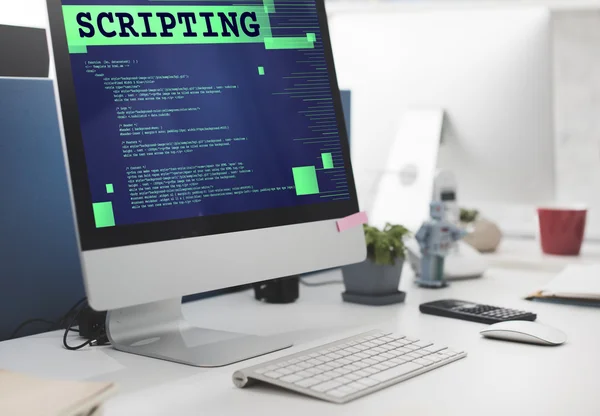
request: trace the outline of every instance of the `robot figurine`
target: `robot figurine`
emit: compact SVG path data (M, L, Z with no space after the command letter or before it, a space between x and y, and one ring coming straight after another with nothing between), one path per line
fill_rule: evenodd
M454 243L464 237L467 233L445 219L445 207L443 203L434 201L430 205L430 213L431 219L423 224L415 236L416 239L419 244L421 253L421 266L420 273L416 281L421 287L436 288L445 287L447 284L444 278L444 257L447 256Z

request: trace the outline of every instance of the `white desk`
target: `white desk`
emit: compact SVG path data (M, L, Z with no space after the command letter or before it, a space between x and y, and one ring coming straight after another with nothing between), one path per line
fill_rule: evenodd
M488 415L599 415L598 375L600 371L600 309L537 303L521 300L524 296L552 278L554 274L546 271L492 268L484 279L454 283L444 290L427 290L413 287L411 269L405 268L401 288L408 292L406 303L394 306L372 307L342 303L340 294L344 286L302 287L300 301L290 305L269 305L256 303L250 291L197 302L184 306L187 317L197 325L235 331L263 334L283 333L300 344L289 350L229 367L212 370L195 368L118 352L106 347L70 352L61 347L61 333L56 332L0 343L0 367L50 377L118 381L122 392L107 403L106 416L157 415L236 415L247 414L303 416L316 415L473 415L483 412ZM304 349L341 336L376 327L395 330L466 350L469 355L464 359L342 406L324 402L266 386L238 389L230 381L234 369ZM477 332L486 325L420 314L417 306L424 301L450 297L530 310L538 313L538 321L563 329L569 336L568 344L558 347L545 347L484 339ZM314 279L341 278L338 271ZM501 250L495 259L500 263L506 250ZM527 250L532 253L536 250L532 242Z

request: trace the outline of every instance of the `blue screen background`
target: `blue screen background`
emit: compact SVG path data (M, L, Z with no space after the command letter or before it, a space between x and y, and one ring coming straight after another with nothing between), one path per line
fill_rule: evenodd
M93 202L112 202L116 225L120 225L312 204L350 198L334 111L315 3L311 0L300 2L296 0L293 4L304 3L300 20L297 7L286 1L275 1L275 12L270 17L273 36L302 36L315 32L316 40L314 49L266 50L264 44L220 44L124 46L89 47L86 54L71 54L71 63L80 119L90 186ZM225 188L250 185L256 189L273 189L265 192L206 198L200 202L160 207L133 209L126 170L135 165L149 169L214 164L240 161L250 172L234 178L214 181L213 185ZM152 88L187 86L234 85L236 89L225 89L219 94L194 95L173 101L115 102L112 91L104 87L106 77L166 76L175 74L189 76L179 80L157 80ZM122 148L122 142L141 139L144 143L232 138L248 138L230 146L200 149L186 154L124 158ZM164 129L222 126L229 126L228 130L222 130L136 137L119 135L119 127L124 123L137 123L139 127L159 126ZM177 112L168 117L130 121L116 118L119 107L133 107L138 110L200 107L199 111ZM292 167L316 166L320 193L312 195L296 195ZM90 61L131 61L130 65L102 70L90 70ZM315 85L313 101L310 95L295 97L280 93L302 85ZM321 157L322 152L332 153L335 169L323 169ZM65 1L63 5L103 5L105 1ZM133 5L157 5L161 2L135 1L114 2L110 4ZM185 2L181 5L227 4L223 2ZM114 193L107 193L106 184L113 184ZM264 76L259 73L259 67L264 67ZM302 21L298 27L289 24Z

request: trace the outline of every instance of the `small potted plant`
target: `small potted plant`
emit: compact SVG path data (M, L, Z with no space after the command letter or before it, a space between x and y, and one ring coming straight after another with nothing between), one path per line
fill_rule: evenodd
M461 208L460 213L460 222L463 229L469 233L463 238L463 241L470 245L478 251L483 253L496 251L502 239L502 234L500 228L493 222L482 217L478 211Z
M367 259L360 263L342 267L343 278L346 290L342 295L344 301L372 305L384 305L403 302L405 298L405 293L398 290L403 265L406 254L406 248L403 241L410 234L408 229L400 225L387 224L382 230L368 225L364 225L364 230L367 249Z

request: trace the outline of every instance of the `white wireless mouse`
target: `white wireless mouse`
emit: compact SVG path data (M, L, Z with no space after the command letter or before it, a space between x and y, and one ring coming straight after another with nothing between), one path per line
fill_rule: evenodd
M535 322L527 321L507 321L490 325L480 332L484 337L504 340L544 345L559 345L564 343L567 339L566 334L555 328Z

